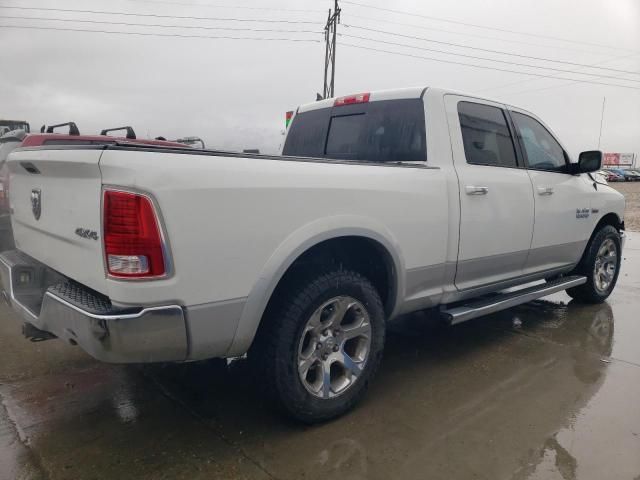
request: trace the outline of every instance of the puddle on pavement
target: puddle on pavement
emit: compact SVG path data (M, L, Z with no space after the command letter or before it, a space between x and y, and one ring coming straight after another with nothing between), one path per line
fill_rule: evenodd
M134 367L107 366L95 363L92 367L0 387L6 410L28 440L28 445L37 455L48 478L91 479L138 478L268 478L259 468L223 441L213 432L196 421L193 416L163 395L154 384ZM0 479L5 471L3 465L0 469Z
M342 479L437 478L573 479L634 478L640 476L640 334L634 276L626 276L608 304L589 306L572 303L564 293L449 329L422 313L404 318L391 326L383 366L363 404L345 417L325 425L303 427L284 420L264 404L246 361L131 367L103 365L49 342L27 354L19 347L26 373L21 372L16 361L9 362L10 375L0 378L0 393L10 416L28 440L30 451L16 442L12 431L0 431L0 478L12 478L21 468L30 475L28 455L34 454L50 478L256 478L309 479L333 477Z
M608 305L586 306L569 302L563 294L454 328L445 328L419 314L404 319L390 329L384 365L364 405L338 422L305 428L290 424L273 415L251 386L249 367L242 360L228 366L184 365L146 368L148 372L184 403L279 478L389 478L534 478L542 472L553 471L557 478L607 478L606 471L640 474L640 437L640 404L628 400L640 396L640 368L609 360L615 345L614 309ZM521 321L521 327L513 328L515 317ZM601 429L608 432L603 437L594 433ZM592 455L591 449L599 449L600 455ZM207 385L201 379L215 379Z
M384 365L363 405L341 420L315 427L302 427L282 419L264 404L245 361L135 367L110 366L89 362L88 366L42 376L0 387L5 404L13 420L20 426L51 478L204 478L260 478L265 470L279 478L322 478L329 475L341 478L520 478L607 478L615 459L615 472L640 474L640 403L628 399L640 397L640 368L613 360L619 329L631 328L614 323L614 312L629 315L624 299L612 305L584 306L566 302L569 297L557 296L449 329L420 313L406 318L391 326Z
M0 405L0 479L15 480L37 480L44 479L45 477L31 451L20 441L18 433L13 424Z

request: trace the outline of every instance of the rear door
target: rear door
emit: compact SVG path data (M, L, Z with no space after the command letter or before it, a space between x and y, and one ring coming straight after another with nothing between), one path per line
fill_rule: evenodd
M105 282L101 234L101 176L98 164L103 148L84 147L80 149L72 147L48 149L44 148L35 150L18 150L11 153L8 161L10 180L10 206L15 243L18 249L65 275L98 291L104 292Z
M531 251L525 267L526 272L530 273L558 268L578 262L594 227L591 218L591 200L594 191L593 182L587 175L572 175L567 173L569 158L561 144L543 124L529 113L512 109L510 113L533 185L535 201L535 223Z
M452 95L445 95L445 103L450 130L454 164L458 177L460 197L460 234L457 269L455 283L458 289L468 289L502 281L522 275L532 239L534 212L533 190L530 178L519 160L507 114L504 105L480 100Z

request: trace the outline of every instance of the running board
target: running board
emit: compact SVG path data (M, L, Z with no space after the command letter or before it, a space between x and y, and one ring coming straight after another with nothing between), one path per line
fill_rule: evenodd
M504 293L500 293L491 297L473 301L465 304L459 304L455 306L445 306L441 311L441 315L452 325L519 305L551 294L584 284L588 279L583 276L568 276L552 281L515 291Z

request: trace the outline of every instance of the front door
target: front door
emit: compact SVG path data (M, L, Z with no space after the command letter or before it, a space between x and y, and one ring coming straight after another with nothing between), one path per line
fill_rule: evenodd
M457 270L455 280L456 287L462 290L486 285L521 276L527 259L533 234L534 200L533 189L529 175L519 162L510 125L504 105L465 97L447 95L445 99L455 167L458 177L460 200L460 232Z
M561 268L578 262L592 233L591 208L590 199L594 190L593 181L586 175L572 175L567 173L569 158L560 143L541 122L528 113L512 109L510 112L533 186L535 201L535 224L530 254L525 267L525 272L530 273Z

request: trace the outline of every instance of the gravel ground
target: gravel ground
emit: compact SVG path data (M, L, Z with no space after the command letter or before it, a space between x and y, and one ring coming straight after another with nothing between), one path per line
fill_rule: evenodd
M626 229L629 231L640 231L640 182L617 182L608 184L625 195L626 200L625 223Z

